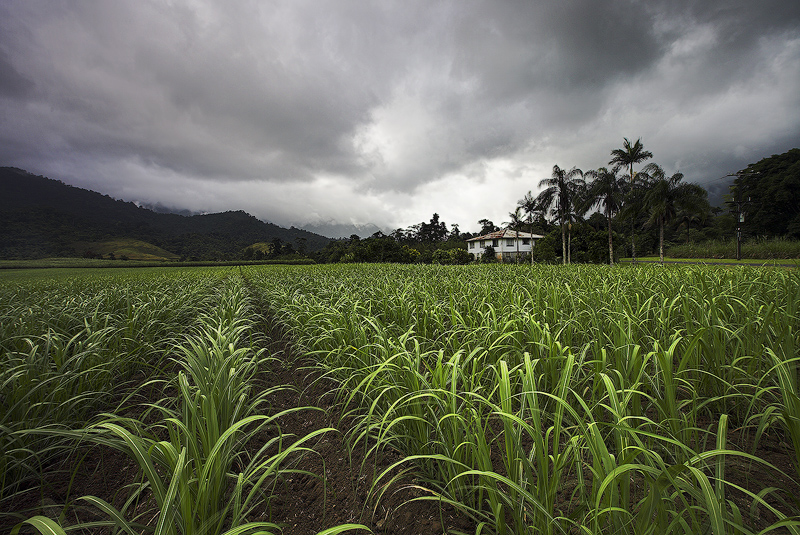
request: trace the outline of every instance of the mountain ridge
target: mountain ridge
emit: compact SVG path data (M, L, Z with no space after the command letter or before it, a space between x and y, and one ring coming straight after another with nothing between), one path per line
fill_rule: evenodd
M59 180L33 174L19 168L1 167L0 175L0 258L39 258L47 256L75 256L70 244L77 242L98 242L118 238L129 238L151 243L183 258L212 259L229 259L238 257L243 249L256 242L271 242L275 240L291 244L295 250L310 252L321 250L331 239L306 230L292 227L288 229L263 221L241 210L189 216L170 213L158 213L135 203L116 199L98 192L66 184Z

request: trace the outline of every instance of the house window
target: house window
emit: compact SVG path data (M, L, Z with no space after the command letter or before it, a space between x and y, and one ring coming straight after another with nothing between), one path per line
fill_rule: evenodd
M475 244L475 242L470 242L469 245L470 248L474 248Z
M492 247L498 247L498 244L499 240L497 239L493 239L492 242Z
M507 239L506 241L506 245L509 247L513 247L514 245L514 240L512 239Z
M530 244L530 239L527 238L523 238L522 240L522 244L527 246L528 245Z

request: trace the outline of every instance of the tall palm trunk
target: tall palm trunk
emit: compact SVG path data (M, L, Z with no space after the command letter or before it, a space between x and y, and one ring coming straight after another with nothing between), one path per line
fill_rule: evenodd
M530 240L531 249L530 258L531 266L532 268L534 263L533 252L534 246L534 241L532 237L533 233L533 223L531 222L529 229L531 237Z
M659 218L659 240L660 262L662 266L664 263L664 233L665 219L663 216Z
M571 265L571 223L572 222L568 223L568 238L567 257L567 263Z
M566 231L563 218L562 216L561 221L562 247L562 264L566 266L567 260L567 256L566 235L565 233Z
M613 265L614 263L613 245L612 232L611 219L610 210L607 210L606 216L607 214L608 234L608 239L609 251L610 265Z
M635 212L632 219L631 230L632 263L636 265L635 233L635 228L636 214ZM630 167L631 187L633 188L634 179L633 168L633 163L631 163Z

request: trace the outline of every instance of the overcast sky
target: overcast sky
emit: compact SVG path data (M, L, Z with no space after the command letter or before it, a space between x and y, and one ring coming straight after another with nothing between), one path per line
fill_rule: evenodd
M123 199L205 211L243 210L283 226L325 222L376 224L388 230L428 220L433 212L467 231L477 231L482 217L502 224L522 196L551 174L552 167L591 169L607 165L612 150L638 138L668 172L683 171L686 180L720 189L720 177L768 156L800 146L800 1L684 1L409 1L68 1L4 0L0 5L0 165L14 166Z

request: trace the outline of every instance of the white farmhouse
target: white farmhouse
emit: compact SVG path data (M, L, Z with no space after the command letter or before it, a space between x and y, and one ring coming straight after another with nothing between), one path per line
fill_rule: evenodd
M484 254L486 247L490 246L494 248L497 260L504 262L511 262L515 261L518 254L522 257L530 255L532 250L537 240L545 236L526 232L510 230L507 229L494 232L467 240L468 246L467 251L475 255L477 260Z

